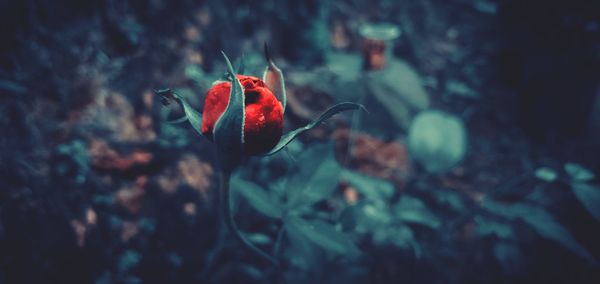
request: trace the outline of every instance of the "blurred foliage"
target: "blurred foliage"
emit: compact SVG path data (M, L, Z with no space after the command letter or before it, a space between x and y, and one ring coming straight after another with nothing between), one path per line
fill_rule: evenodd
M467 134L463 123L460 118L440 111L432 110L419 113L415 118L410 127L408 135L408 145L412 155L415 160L424 166L427 171L436 172L447 170L454 166L464 158L467 150Z

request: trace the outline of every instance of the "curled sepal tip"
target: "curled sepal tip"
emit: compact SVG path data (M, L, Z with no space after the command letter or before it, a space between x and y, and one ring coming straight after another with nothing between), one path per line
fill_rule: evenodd
M360 104L348 102L344 102L335 105L329 108L316 119L312 121L312 122L305 126L289 132L283 135L278 144L269 152L264 155L272 155L280 151L285 148L285 146L291 142L298 136L304 132L311 129L315 127L320 123L343 111L352 110L362 110L367 112L366 108Z
M197 111L181 96L176 93L170 88L165 88L167 89L154 90L155 93L161 97L161 103L166 106L173 100L180 104L180 105L184 111L185 115L184 117L166 122L170 123L179 123L189 121L193 128L201 135L202 135L201 127L202 123L202 115Z
M226 54L222 51L232 85L227 106L225 110L216 122L213 132L213 135L217 150L219 164L223 171L228 172L233 171L239 164L243 155L243 148L244 136L243 132L245 120L245 109L242 85L235 74L232 64Z
M286 105L286 99L285 82L283 74L281 70L276 66L271 57L270 53L269 48L266 42L264 44L264 49L265 57L267 62L267 66L263 74L263 80L267 86L269 90L271 90L276 97L281 103L285 113Z

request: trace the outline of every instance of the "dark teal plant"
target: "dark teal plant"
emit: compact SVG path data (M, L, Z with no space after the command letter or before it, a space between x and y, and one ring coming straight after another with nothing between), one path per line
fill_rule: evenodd
M246 115L245 110L244 88L237 77L234 69L227 55L223 53L227 67L227 71L223 79L231 82L230 94L227 106L216 122L212 134L217 150L217 158L220 169L220 192L221 221L230 232L246 247L258 256L274 265L278 266L278 261L268 254L260 250L241 234L237 228L232 213L230 197L230 182L233 171L239 166L246 155L244 148L245 139L244 134L245 119ZM281 136L278 143L264 155L272 155L282 150L292 141L302 133L313 128L334 115L343 111L351 110L364 109L363 105L347 102L334 105L309 124ZM268 65L263 75L263 80L265 84L281 104L285 112L286 101L285 82L283 74L270 57L268 49L265 43L265 53ZM177 123L189 121L193 128L202 136L202 115L197 111L181 96L168 89L156 91L163 98L163 104L167 104L172 100L177 101L184 110L185 116L170 122ZM225 232L221 228L220 233L221 242ZM241 63L238 71L244 68ZM312 237L318 238L318 234ZM211 269L207 266L206 270Z

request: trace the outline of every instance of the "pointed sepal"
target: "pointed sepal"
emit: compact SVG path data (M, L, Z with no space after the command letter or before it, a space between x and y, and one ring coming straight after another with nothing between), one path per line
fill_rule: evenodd
M312 121L312 122L305 126L289 132L283 135L278 144L269 152L264 155L272 155L280 151L285 148L285 146L291 142L298 136L304 132L311 129L315 127L322 122L343 111L354 110L362 110L366 112L366 110L364 106L360 104L348 102L343 102L333 106L328 109L316 119Z
M265 57L268 64L263 74L263 80L267 86L281 103L285 113L286 105L286 99L285 82L284 77L282 72L275 64L272 59L270 55L269 48L265 41L264 47Z
M232 86L228 103L226 108L215 124L213 135L217 149L218 159L221 169L227 172L233 171L239 164L243 155L244 132L243 134L245 119L245 107L243 93L243 88L237 77L230 61L226 54L222 52L227 65L228 71Z
M202 123L202 117L201 113L197 111L188 103L186 99L174 92L169 88L165 89L157 90L153 91L160 96L161 96L161 100L164 105L168 105L172 99L178 102L184 111L185 116L175 120L167 121L167 123L181 123L186 121L189 121L193 128L201 135L202 135L201 127Z

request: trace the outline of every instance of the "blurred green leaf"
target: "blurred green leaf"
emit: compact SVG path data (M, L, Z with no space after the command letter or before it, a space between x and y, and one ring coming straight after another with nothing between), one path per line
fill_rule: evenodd
M339 221L342 227L342 231L354 231L358 224L358 220L360 216L362 208L365 202L360 202L348 206L342 210L339 216Z
M392 216L390 212L389 208L385 202L371 202L365 204L362 208L362 213L364 217L361 220L361 227L364 227L370 229L376 226L380 226L389 224L392 220Z
M500 264L504 272L510 275L517 274L525 269L524 261L524 257L519 249L515 244L507 242L500 242L494 245L494 255L496 259Z
M437 202L441 205L447 206L456 211L462 211L465 207L462 197L458 194L454 192L446 190L434 190L433 194Z
M334 226L318 220L314 220L309 222L297 217L291 216L286 221L286 226L291 227L293 231L299 232L301 234L307 239L316 245L329 252L336 254L344 255L350 257L354 257L360 255L360 250L356 246L343 232L336 230Z
M271 243L272 241L272 239L268 236L264 234L258 233L247 233L249 234L245 234L248 240L255 244L260 245L266 245Z
M408 137L408 145L411 156L421 164L430 172L441 172L449 169L462 160L466 153L467 147L467 135L465 127L461 119L451 114L436 110L428 110L420 113L414 120L410 127Z
M282 218L283 207L280 202L271 197L270 194L257 185L251 182L245 181L234 175L231 180L231 185L232 189L246 200L250 205L263 214L272 218Z
M289 239L291 245L284 250L286 258L290 263L293 266L305 271L309 270L319 265L322 261L322 256L321 258L319 247L307 239L297 226L291 225L286 219L284 227L286 231L286 235Z
M511 226L508 224L503 223L487 219L480 216L476 216L474 220L476 225L476 233L481 236L490 236L492 235L497 237L500 239L510 239L514 237L514 232Z
M194 65L190 64L185 67L184 73L187 78L193 81L198 84L201 84L206 76L204 72L199 65Z
M535 173L536 178L546 182L552 182L556 180L557 176L557 174L553 169L545 167L541 167L536 170Z
M459 95L460 96L470 98L475 98L478 96L476 92L474 90L464 83L459 81L454 80L450 80L450 81L446 83L446 90L451 94Z
M584 206L593 217L600 222L600 187L591 185L586 183L576 182L572 184L572 186L575 194L577 198Z
M131 249L124 252L119 259L118 263L118 267L119 271L124 272L136 266L139 262L141 258L140 254L136 251Z
M332 195L337 187L341 168L333 156L333 149L329 143L324 145L318 145L306 150L304 154L298 159L297 166L293 170L287 184L290 209L302 205L311 205L324 199Z
M149 218L141 218L138 222L138 227L144 232L150 234L154 232L156 228L156 225L154 220Z
M564 169L574 181L588 181L594 179L595 176L592 172L581 165L576 163L567 163L564 165Z
M342 84L359 80L362 73L362 58L358 53L354 54L342 52L333 52L328 54L327 61L327 65L331 71L338 77ZM345 96L347 94L340 94Z
M413 230L409 226L403 225L396 226L389 228L385 228L387 236L385 241L394 244L395 246L405 248L411 246L416 249L416 243L414 237Z
M374 230L378 227L386 226L392 221L392 217L385 202L381 201L377 202L376 200L363 199L357 203L346 207L340 214L339 220L343 230L356 232L362 234L367 233Z
M390 182L380 179L372 177L352 171L347 169L342 169L340 179L344 180L354 187L358 191L366 197L372 199L389 200L387 199L391 198L394 192L394 186Z
M579 243L565 227L556 221L552 215L542 208L520 203L505 206L490 200L484 200L481 204L483 208L491 212L512 220L518 219L523 221L534 229L540 236L556 242L573 252L586 259L596 262L595 258Z
M378 102L381 107L394 118L395 122L404 129L408 128L414 114L429 107L430 102L429 97L422 85L422 80L416 71L409 65L402 61L395 60L390 62L384 70L371 72L367 73L365 78L371 93Z
M492 1L475 1L473 4L475 9L483 13L494 14L496 14L498 10L498 4L497 4Z
M114 202L114 198L112 195L102 194L94 194L92 197L92 202L97 205L109 206L113 204Z
M441 223L439 219L431 212L421 200L414 197L404 195L398 202L394 207L394 211L396 216L403 221L410 223L414 223L424 225L435 229L439 227Z
M117 25L126 36L130 44L134 45L138 45L141 41L143 37L144 30L144 26L139 23L138 20L132 17L126 17L120 20Z
M392 41L396 39L400 36L401 32L400 27L397 25L392 23L378 22L372 23L367 23L360 26L359 30L359 34L363 37L367 39L383 41Z
M57 146L57 152L62 155L66 156L74 162L76 166L76 174L75 179L78 183L82 183L86 180L85 176L88 174L90 167L90 158L88 152L87 147L84 141L76 139L69 143L61 144ZM67 169L66 165L59 163L55 168L58 173L62 175L66 174Z

